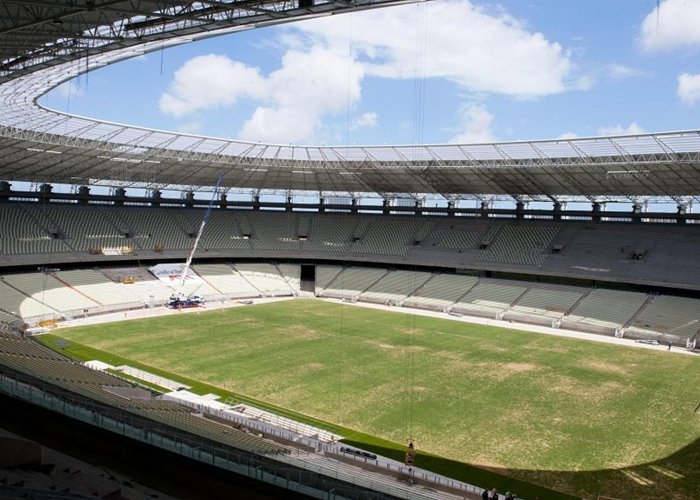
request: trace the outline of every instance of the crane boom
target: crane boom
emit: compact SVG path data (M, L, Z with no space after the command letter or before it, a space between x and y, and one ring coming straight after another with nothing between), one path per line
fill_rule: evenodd
M193 246L186 261L181 273L177 293L177 297L184 295L183 291L186 277L203 232L205 226L211 214L212 209L222 181L224 170L222 169L218 177L215 188L206 210L195 238Z

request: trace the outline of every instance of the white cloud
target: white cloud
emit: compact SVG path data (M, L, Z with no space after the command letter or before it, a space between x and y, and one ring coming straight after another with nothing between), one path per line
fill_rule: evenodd
M378 125L378 114L375 112L365 112L354 120L351 126L351 130L356 130L363 127L374 127Z
M444 78L456 83L471 98L493 93L519 98L534 98L582 87L571 75L573 65L567 52L558 44L547 40L543 34L530 31L517 20L500 9L489 13L465 0L447 0L440 2L402 6L307 21L288 26L276 40L275 47L284 51L280 67L265 76L260 70L222 56L210 55L191 59L178 70L172 83L160 100L160 110L178 118L197 111L233 105L243 99L257 100L258 105L245 122L237 137L246 140L280 143L312 141L330 133L324 122L330 115L352 109L361 99L363 79L367 76L392 79ZM473 142L492 137L488 129L492 117L482 105L465 107L463 129ZM378 116L365 113L351 127L376 126Z
M257 140L281 143L302 141L312 138L320 126L322 117L328 113L336 113L354 105L361 97L361 81L364 76L363 68L354 61L349 61L346 54L333 48L316 45L306 51L290 50L284 55L281 68L270 74L266 81L268 92L266 105L256 109L241 131L240 138L244 140Z
M700 74L696 74L694 75L685 73L678 76L678 81L677 94L683 102L689 105L693 105L696 101L700 99Z
M491 129L494 116L482 105L473 105L464 106L460 111L462 122L461 132L454 136L449 142L453 143L462 144L494 142L495 138Z
M415 77L446 78L455 82L470 92L490 92L525 98L542 96L561 92L570 88L572 65L568 55L559 44L548 41L542 33L528 31L518 20L501 11L493 15L467 1L449 1L403 6L373 11L353 18L352 36L353 48L363 60L370 75L391 78L409 79ZM347 46L347 33L342 28L342 15L301 23L299 29L333 46Z
M210 54L192 58L176 71L174 79L168 89L160 98L159 105L161 111L172 116L179 117L201 110L211 109L223 105L231 105L241 98L260 98L266 94L265 83L257 68L253 68L232 60L225 56Z
M683 47L700 47L700 3L696 0L664 0L648 14L642 23L640 42L644 49L650 51L657 51L675 49Z
M617 63L607 65L604 69L605 74L612 80L619 80L642 75L644 73L636 68Z
M599 134L604 136L613 135L630 135L641 134L645 133L645 130L635 122L632 122L627 128L619 124L615 126L609 127L602 127L598 129Z

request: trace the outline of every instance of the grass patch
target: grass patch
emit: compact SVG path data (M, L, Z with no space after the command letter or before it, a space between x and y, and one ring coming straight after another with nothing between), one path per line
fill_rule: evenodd
M699 490L697 439L700 435L700 419L696 413L700 364L696 357L574 340L311 300L296 300L196 314L184 314L60 330L70 345L64 350L81 359L99 359L111 364L127 364L185 383L201 394L212 392L299 419L344 435L364 448L401 457L405 440L414 437L420 452L420 466L477 484L515 490L523 497L555 498L526 482L580 496L594 497L599 494L629 498L692 497ZM44 336L47 343L57 346L55 337Z

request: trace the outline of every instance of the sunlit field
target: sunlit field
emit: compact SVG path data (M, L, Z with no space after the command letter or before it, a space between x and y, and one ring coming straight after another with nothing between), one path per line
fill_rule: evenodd
M604 495L620 498L696 498L700 487L700 415L696 412L700 399L700 357L665 351L652 351L358 307L309 299L285 301L230 309L89 326L61 330L56 333L70 343L63 348L81 356L79 344L104 351L93 355L108 360L114 355L170 373L400 444L413 437L421 454L428 453L586 498Z

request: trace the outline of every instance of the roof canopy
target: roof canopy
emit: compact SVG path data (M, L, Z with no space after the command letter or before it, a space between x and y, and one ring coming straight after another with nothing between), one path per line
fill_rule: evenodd
M284 2L254 1L153 2L87 1L68 7L66 2L2 2L5 14L0 14L0 82L0 177L4 180L168 189L212 189L222 169L225 190L311 191L352 195L375 194L383 197L441 195L447 198L494 197L561 200L672 199L700 197L700 130L627 136L461 145L369 146L288 146L251 143L153 130L63 114L41 108L35 101L53 87L86 71L164 47L243 29L343 11L400 3L391 0L339 2L305 1Z

